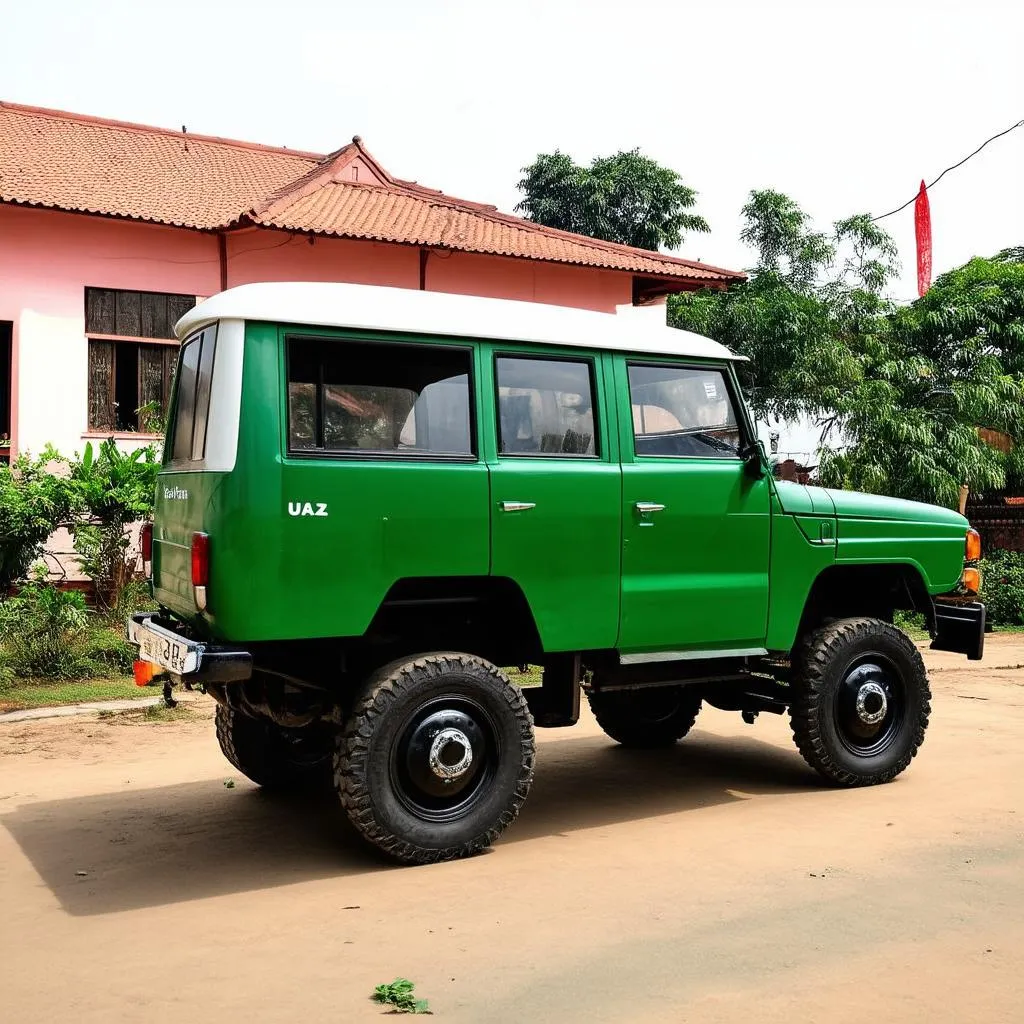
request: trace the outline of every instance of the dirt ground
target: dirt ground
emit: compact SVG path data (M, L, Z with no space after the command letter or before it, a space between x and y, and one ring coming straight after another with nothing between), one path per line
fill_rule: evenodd
M894 784L869 790L837 791L822 788L794 751L786 720L766 715L750 728L735 715L704 709L695 732L670 752L623 752L588 719L574 730L540 732L537 782L521 818L491 852L467 861L420 868L393 868L359 845L331 804L295 804L267 798L221 760L204 703L184 722L143 724L135 715L0 725L0 1018L14 1022L346 1022L379 1019L382 1009L367 999L376 983L409 977L440 1019L462 1022L634 1021L639 1022L1020 1022L1024 1016L1024 637L996 636L980 666L955 656L929 655L935 699L931 730L917 762Z

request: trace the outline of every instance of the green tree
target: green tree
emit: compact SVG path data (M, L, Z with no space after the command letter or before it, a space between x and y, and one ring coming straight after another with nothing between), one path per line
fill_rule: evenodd
M41 556L46 539L70 516L72 500L67 480L49 471L59 458L55 451L47 449L38 459L22 453L12 465L0 464L0 600L5 595L11 584L24 578L33 562Z
M703 291L670 298L669 323L710 336L752 359L744 371L754 416L788 418L807 415L818 419L823 445L818 473L823 483L956 506L962 483L975 492L1024 485L1024 414L1024 255L1020 247L1005 250L992 260L975 260L940 277L923 299L899 309L884 298L884 289L897 270L896 250L889 236L865 214L838 221L829 234L814 230L807 215L788 196L766 190L753 192L743 211L742 239L755 250L749 280L724 292ZM991 444L978 428L999 432L1008 453Z
M980 492L1024 485L1024 400L1024 263L1000 257L974 260L939 277L924 297L887 315L884 341L863 356L861 381L838 401L835 416L848 443L822 449L820 475L825 483L957 506L961 484ZM1002 434L1008 452L999 449L978 428Z
M152 518L159 462L153 445L122 454L112 439L107 439L95 451L90 443L86 445L81 459L69 463L71 472L68 484L76 513L71 529L82 569L95 582L97 606L105 610L117 605L124 588L134 575L138 556L131 550L129 532L130 524Z
M754 249L755 259L748 280L724 292L707 290L671 296L668 311L669 324L710 336L750 359L741 371L753 412L758 419L818 416L829 422L843 395L861 378L860 354L874 343L888 308L880 293L896 269L894 246L886 234L862 214L837 223L830 234L814 231L806 214L789 197L771 190L754 191L743 208L741 238Z
M524 197L515 209L537 223L605 240L652 250L677 247L682 243L685 231L706 232L710 229L705 219L692 211L698 193L683 183L677 173L642 155L635 149L593 159L589 167L578 166L569 156L558 151L550 154L539 154L532 164L522 169L524 175L518 186Z

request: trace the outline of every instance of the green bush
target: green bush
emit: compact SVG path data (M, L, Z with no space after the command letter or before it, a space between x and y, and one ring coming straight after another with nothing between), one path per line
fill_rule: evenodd
M1024 625L1024 553L996 550L980 561L983 579L981 598L985 602L989 622L994 625Z
M25 455L19 456L12 465L0 464L0 596L5 595L11 584L24 578L31 565L39 556L48 537L69 518L73 502L70 481L47 471L51 464L60 457L49 447L37 460Z
M90 670L88 674L100 676L131 674L134 660L138 657L138 649L129 642L123 624L119 627L95 627L91 629L85 641L83 653Z
M155 447L151 446L123 454L112 439L107 439L95 451L90 443L86 445L81 459L69 462L71 473L68 485L76 516L71 526L75 547L83 572L94 582L97 607L107 613L121 604L123 591L132 581L137 571L138 555L130 546L128 531L133 523L152 517L159 464Z
M50 678L79 678L92 673L92 666L87 653L89 626L89 615L83 595L76 591L64 591L43 581L38 573L36 578L23 586L17 596L0 603L0 643L2 647L2 663L8 672L16 676Z

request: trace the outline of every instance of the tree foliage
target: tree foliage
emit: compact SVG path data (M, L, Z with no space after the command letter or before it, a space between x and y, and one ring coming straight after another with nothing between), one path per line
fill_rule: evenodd
M844 447L824 448L819 473L827 483L921 499L956 507L961 484L979 493L1024 483L1024 397L1024 264L980 258L939 277L924 297L885 316L884 345L863 362L862 382L838 403L837 414L849 443ZM1005 452L983 430L1001 435Z
M49 448L37 459L22 453L12 465L0 464L0 599L13 583L25 577L31 565L40 555L47 539L70 515L72 500L67 480L51 472L60 456Z
M635 149L593 159L589 167L580 166L564 153L539 154L532 164L522 169L524 176L517 185L524 197L515 209L537 223L601 239L652 250L677 247L683 242L685 232L706 232L710 229L702 216L692 212L698 194L682 182L677 173L642 155Z
M887 233L863 214L837 222L830 233L815 232L808 217L790 198L773 191L753 192L743 211L742 237L756 252L749 280L723 293L706 291L671 298L670 323L711 336L752 359L746 381L757 418L811 416L821 424L823 445L818 473L823 483L956 506L962 483L976 492L1024 484L1024 411L1024 254L1020 247L1005 250L993 259L977 259L938 278L924 298L899 309L884 298L884 290L897 269L896 250Z
M69 486L77 515L71 527L77 553L83 570L95 583L97 603L103 610L117 603L124 588L134 575L138 557L130 548L129 528L134 522L152 518L159 463L152 445L123 454L111 438L102 442L96 451L88 442L80 460L72 461Z
M896 269L894 248L889 237L862 215L836 223L830 235L812 230L808 216L788 197L772 190L753 191L743 210L742 239L755 249L755 261L748 280L724 292L707 290L670 297L669 323L712 337L750 359L743 369L749 400L757 419L832 415L845 392L855 385L861 375L859 349L873 344L885 305L879 293Z

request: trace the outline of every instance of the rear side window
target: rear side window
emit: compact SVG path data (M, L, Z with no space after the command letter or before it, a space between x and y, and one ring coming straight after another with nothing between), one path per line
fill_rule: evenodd
M173 438L169 447L170 461L175 463L203 460L205 456L207 423L209 414L211 389L216 347L216 324L212 324L183 345L178 361L175 406L172 414Z
M734 402L721 369L630 364L628 370L634 436L635 454L641 456L725 458L737 457L742 441Z
M383 455L402 457L466 457L474 454L470 396L471 353L468 349L327 339L289 338L288 345L288 443L290 452Z
M596 456L598 452L595 429L591 364L586 361L498 356L496 360L499 452L503 455L565 456Z

